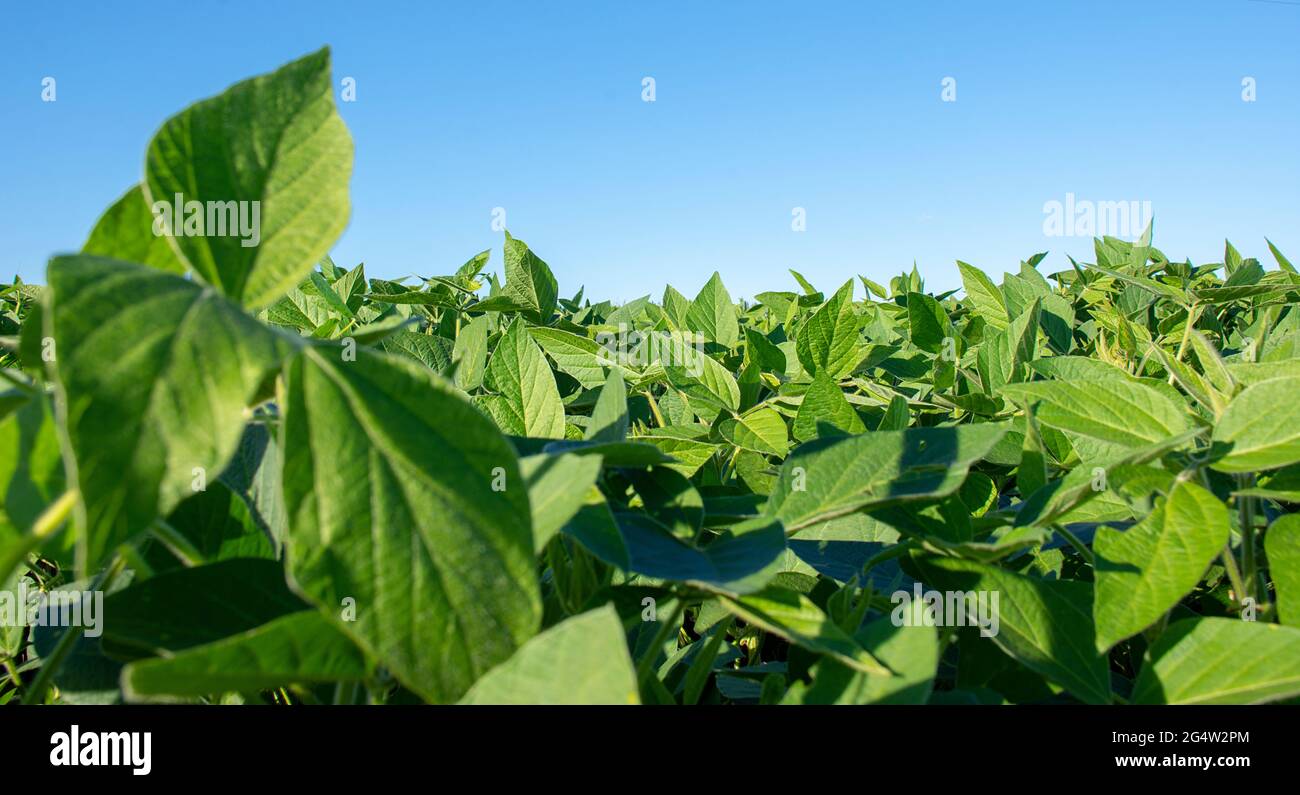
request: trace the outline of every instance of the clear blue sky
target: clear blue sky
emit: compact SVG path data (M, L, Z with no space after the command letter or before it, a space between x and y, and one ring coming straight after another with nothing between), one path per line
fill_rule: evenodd
M1043 236L1045 201L1150 200L1156 218L1155 243L1172 257L1217 262L1225 237L1272 268L1263 237L1300 262L1300 4L1274 0L1055 0L1051 2L494 2L293 2L113 3L4 1L0 44L0 277L40 281L49 255L79 248L100 212L141 177L146 143L164 119L190 102L319 47L332 45L336 79L355 77L358 101L339 107L357 143L350 226L335 249L335 260L381 276L446 273L485 247L499 270L501 235L490 229L492 207L506 207L509 229L552 265L564 296L586 283L588 295L622 300L661 291L665 280L692 296L716 268L735 297L796 286L785 270L793 266L826 291L859 273L881 281L918 262L931 290L958 286L957 258L999 275L1033 252L1049 249L1048 272L1067 268L1066 252L1092 260L1090 239ZM41 79L57 78L57 102L41 103ZM793 207L807 208L807 232L791 231ZM942 79L956 78L957 101L941 102ZM656 78L656 102L641 101L644 76ZM1255 77L1257 101L1242 101L1242 78Z

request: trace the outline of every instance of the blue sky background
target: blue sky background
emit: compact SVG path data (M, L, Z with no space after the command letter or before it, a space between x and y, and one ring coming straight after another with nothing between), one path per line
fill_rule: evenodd
M1066 252L1092 260L1090 239L1043 237L1044 202L1066 198L1152 201L1156 244L1172 257L1218 262L1225 237L1272 268L1264 236L1300 262L1300 4L1275 0L1058 0L1051 2L586 3L244 2L165 3L5 2L0 51L0 277L41 281L48 256L79 248L101 211L141 177L146 142L165 119L189 103L327 44L333 46L335 78L355 77L358 101L339 106L356 142L351 224L334 251L336 261L382 277L446 273L488 246L499 271L501 235L490 228L492 207L506 207L509 228L551 265L566 296L585 283L588 296L626 300L672 284L691 296L716 268L735 297L796 286L785 269L795 267L825 291L860 273L882 282L917 261L932 291L959 286L958 258L998 275L1035 251L1050 250L1046 272L1067 268ZM44 76L57 78L57 103L39 100ZM941 102L941 80L957 79L957 102ZM807 232L791 231L791 209L807 210ZM1241 101L1244 76L1257 79L1257 102ZM656 102L641 101L642 77L656 78Z

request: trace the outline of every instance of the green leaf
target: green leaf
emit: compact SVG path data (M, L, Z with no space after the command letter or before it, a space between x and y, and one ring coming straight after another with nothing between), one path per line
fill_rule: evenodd
M667 285L663 293L662 304L664 311L675 330L682 331L687 330L687 316L690 310L690 300L670 285Z
M1210 492L1193 482L1177 482L1167 500L1138 524L1125 531L1103 527L1098 530L1094 544L1096 556L1095 593L1093 608L1098 652L1105 652L1121 640L1141 632L1158 621L1198 584L1212 561L1223 551L1229 539L1228 513L1223 503Z
M1277 610L1280 623L1300 628L1300 515L1289 514L1276 519L1268 528L1265 535L1265 551L1276 594Z
M448 338L410 331L400 330L393 333L382 340L380 347L387 352L407 357L421 363L434 372L446 376L452 367L454 343Z
M615 366L607 350L599 343L591 338L558 329L538 327L531 327L529 332L546 353L554 359L559 370L572 376L585 388L594 388L606 383L606 368L621 369Z
M278 561L259 559L231 559L206 565L167 571L108 595L104 602L104 642L118 650L129 649L133 656L165 654L217 641L252 629L287 614L309 609L309 605L291 592L286 584L283 566Z
M203 560L210 562L238 558L260 558L273 559L277 557L271 536L258 525L246 504L228 487L220 481L206 484L206 488L182 501L166 518L166 523L180 535Z
M215 479L237 449L244 421L244 412L299 340L265 328L210 288L156 269L94 257L57 257L49 264L50 304L47 320L58 350L53 367L66 403L67 433L85 513L82 570L94 568L115 549L194 492L196 478Z
M525 322L517 317L499 341L486 370L485 386L499 394L486 398L485 403L503 431L514 435L544 438L564 438L564 411L553 374L541 351L526 331Z
M504 254L506 282L500 295L479 304L477 308L488 310L495 309L491 302L502 298L504 311L519 311L530 321L544 325L550 321L557 303L558 284L549 266L532 252L524 242L512 237L506 232Z
M630 481L647 513L679 538L691 542L696 538L702 524L705 512L702 498L693 484L681 473L664 466L657 466L647 470L628 470L622 474Z
M896 393L891 399L876 429L877 431L898 430L904 430L909 426L911 419L907 399Z
M790 532L868 508L943 497L953 493L965 479L968 466L984 457L1008 431L1009 423L968 425L944 428L916 428L813 441L799 447L786 460L765 511L781 520Z
M725 439L738 447L760 453L784 457L789 449L788 432L784 418L775 410L766 406L760 406L744 414L725 418L718 424L719 432Z
M755 362L761 370L778 374L784 374L787 366L785 354L780 348L765 336L754 329L747 327L745 331L746 342L745 353L746 360Z
M453 346L452 359L455 369L454 379L457 386L468 392L478 388L482 385L486 367L488 347L488 316L479 316L461 328Z
M726 610L744 621L815 653L825 655L853 670L888 678L894 676L891 671L857 643L855 639L842 630L806 595L778 586L770 586L760 592L735 598L723 598L722 603Z
M289 566L293 587L335 618L339 627L376 658L410 689L431 701L455 701L483 673L507 658L538 629L541 614L527 488L510 447L499 431L450 385L414 363L358 349L354 361L344 361L339 347L307 348L287 366L283 431L285 503L290 517ZM355 620L341 620L347 605L355 607Z
M780 558L786 547L781 523L768 518L756 518L733 525L726 535L702 547L695 546L677 537L666 527L645 513L619 512L614 517L629 559L624 567L629 571L653 578L681 582L717 593L735 595L751 593L763 588L776 572ZM621 565L617 560L607 560L616 565Z
M154 233L154 217L147 202L141 185L135 185L120 198L101 216L82 248L82 254L91 255L144 264L165 271L180 274L186 273L187 267L173 249L166 235Z
M947 313L943 306L931 296L914 292L907 295L907 305L911 340L914 345L930 353L939 354L942 350L945 339L955 339L955 333Z
M734 377L722 364L687 342L681 335L673 334L663 337L660 361L669 383L686 395L689 400L700 405L718 410L736 411L739 407L740 395L739 388Z
M534 551L540 554L550 540L582 507L589 489L593 488L601 468L601 456L591 456L538 454L520 459L519 467L528 487L532 518Z
M327 619L313 611L303 611L284 616L252 630L206 645L194 647L169 657L139 661L126 666L122 673L122 688L129 700L141 700L156 696L190 696L270 689L291 684L311 684L362 680L370 674L371 667L360 650Z
M1240 704L1263 703L1300 695L1300 629L1231 618L1202 617L1175 622L1168 627L1148 653L1148 660L1135 683L1131 701L1137 704Z
M994 566L951 558L926 557L914 559L926 586L947 591L988 592L990 605L994 594L998 595L996 611L998 628L991 641L1027 668L1054 681L1084 703L1103 704L1111 701L1107 658L1095 650L1095 632L1091 612L1092 588L1084 582L1040 579L1013 573Z
M1001 292L988 276L982 270L958 260L958 266L968 301L973 304L976 314L984 318L988 325L995 329L1005 329L1009 323L1009 318L1004 297Z
M325 255L346 226L350 210L348 188L352 168L353 142L334 104L329 50L323 49L270 73L238 83L216 97L198 102L167 121L150 142L146 160L145 196L163 228L162 207L170 207L171 243L197 275L229 298L254 307L269 305L295 285ZM188 202L200 202L190 208L203 211L197 231L186 224L195 215L185 209ZM233 230L230 211L242 224ZM177 195L182 213L176 214Z
M1035 299L1005 329L991 333L980 346L977 357L977 365L984 391L988 396L1003 395L1003 386L1024 380L1028 374L1028 365L1037 356L1037 337L1041 313L1039 299Z
M1086 382L1059 381L1009 384L1002 388L1003 396L1016 401L1036 401L1040 403L1036 416L1042 424L1121 447L1134 447L1161 441L1189 430L1192 426L1185 404L1181 405L1161 391L1142 383L1117 379L1106 379Z
M871 622L856 633L855 640L894 672L896 676L886 677L855 671L832 659L822 659L812 668L813 685L806 687L797 685L788 692L782 703L818 704L925 704L930 697L939 662L941 645L935 627L926 621L924 603L913 601L909 607L896 607L889 617L882 617Z
M626 385L621 374L611 369L608 377L601 389L594 407L590 421L584 433L584 439L599 442L620 442L626 438L629 426L629 415L627 399Z
M818 437L861 433L865 431L865 426L845 397L838 384L822 373L815 376L801 402L793 426L793 437L801 441L807 441ZM903 411L906 412L906 402L903 400Z
M739 338L739 329L735 307L723 284L719 273L715 272L691 304L685 318L687 329L698 332L704 336L706 340L715 342L727 348L734 348Z
M618 615L612 606L605 606L567 619L530 640L511 658L482 677L460 701L464 704L543 705L635 705L640 703L636 675Z
M853 283L850 279L833 296L814 312L799 329L796 345L796 352L800 363L811 376L824 371L828 377L837 380L850 373L861 359L859 344L859 321L853 309Z
M1249 386L1230 401L1214 429L1212 441L1230 447L1225 456L1212 464L1215 469L1228 472L1249 472L1280 467L1300 460L1300 403L1296 399L1300 385L1300 376L1266 381Z

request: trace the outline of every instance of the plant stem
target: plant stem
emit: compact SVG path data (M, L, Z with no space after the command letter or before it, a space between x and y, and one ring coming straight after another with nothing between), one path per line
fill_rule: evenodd
M3 665L10 679L17 688L22 689L22 680L19 672L10 659L6 657L3 660Z
M1254 498L1237 496L1238 514L1242 548L1241 553L1241 566L1243 577L1243 597L1248 596L1254 598L1257 604L1261 601L1258 586L1258 563L1256 557L1254 518ZM1254 474L1242 474L1236 476L1238 491L1254 487Z
M1094 554L1073 532L1069 530L1062 524L1053 525L1053 529L1064 537L1070 544L1085 560L1089 565L1095 567L1096 563Z
M202 553L179 531L164 520L159 517L150 528L150 534L166 547L171 554L175 557L187 568L201 565L206 562Z
M70 489L49 505L33 524L29 533L23 537L5 554L0 556L0 577L4 577L25 560L28 553L38 548L61 528L75 505L80 493L75 489Z
M1188 309L1188 315L1180 345L1176 354L1175 361L1181 361L1190 339L1190 334L1199 313L1200 308L1198 302L1193 302ZM1171 371L1168 383L1173 386L1175 380L1175 376Z
M1241 574L1229 544L1225 547L1221 556L1227 575L1232 586L1236 602L1241 605L1245 594L1245 590Z
M78 489L70 489L49 505L46 509L35 521L29 535L32 540L38 544L48 539L61 527L75 505L79 495Z
M8 382L16 388L28 394L33 395L38 394L38 388L32 384L20 378L12 373L9 368L0 368L0 378Z
M637 668L637 684L644 682L651 672L658 655L670 633L678 629L677 621L685 607L684 599L678 598L668 618L660 622L660 626L650 645L639 662Z
M652 413L660 428L668 426L662 415L655 399L652 394L650 389L646 388L643 392L648 401Z
M351 705L355 704L360 684L357 680L350 682L340 682L336 683L333 700L334 705Z

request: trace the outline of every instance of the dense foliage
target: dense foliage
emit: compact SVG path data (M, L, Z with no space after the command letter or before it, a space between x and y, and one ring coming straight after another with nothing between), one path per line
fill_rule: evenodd
M1260 702L1300 696L1300 519L1288 512L1300 495L1300 275L1275 248L1276 271L1227 247L1222 264L1175 262L1143 240L1097 240L1095 261L1045 275L1040 254L996 282L962 262L963 293L928 294L915 268L884 286L861 276L825 293L795 273L798 288L735 303L715 273L692 300L673 288L621 305L562 296L547 263L507 233L500 279L485 250L450 274L391 282L338 266L326 255L347 221L352 142L333 104L326 50L192 106L165 123L148 147L145 177L104 214L81 253L52 259L45 287L16 283L3 291L4 390L0 397L0 592L105 592L102 627L0 627L0 702L178 700L218 702L1017 703L1053 701L1171 703ZM155 229L154 199L260 202L260 241Z

